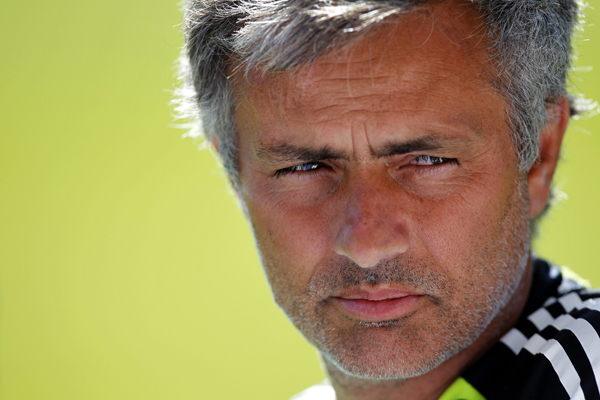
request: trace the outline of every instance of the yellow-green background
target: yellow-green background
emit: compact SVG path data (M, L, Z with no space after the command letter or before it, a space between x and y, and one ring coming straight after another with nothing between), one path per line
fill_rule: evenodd
M182 131L172 128L172 116L167 105L174 82L174 63L182 41L177 26L181 18L176 1L140 0L54 0L4 1L0 2L0 396L1 400L33 399L282 399L323 378L316 355L272 303L257 260L250 233L230 194L210 152L197 150L191 140L181 140ZM566 264L600 286L600 211L600 131L598 118L574 123L570 129L558 182L569 196L546 221L537 249L545 256ZM579 66L599 65L600 28L588 26L585 34L593 39L580 46ZM600 73L593 71L580 74L585 81L576 80L588 97L600 98ZM600 12L589 10L590 25L600 19Z

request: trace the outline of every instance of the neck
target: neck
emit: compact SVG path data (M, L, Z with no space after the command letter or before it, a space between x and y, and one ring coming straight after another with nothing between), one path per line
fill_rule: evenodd
M399 400L403 399L418 400L437 400L451 384L471 365L480 358L507 332L515 325L524 308L530 290L533 272L531 256L527 268L514 295L506 306L501 310L484 331L473 343L432 370L424 374L415 377L404 379L366 379L348 375L324 356L323 360L338 400Z

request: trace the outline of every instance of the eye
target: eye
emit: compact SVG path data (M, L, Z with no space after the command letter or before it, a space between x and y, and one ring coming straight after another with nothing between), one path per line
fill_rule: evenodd
M458 164L458 160L451 158L447 158L425 155L418 156L409 163L413 165L434 166L447 163L454 163Z
M275 172L275 176L278 177L290 174L295 174L306 172L311 172L319 169L325 167L324 163L318 162L307 162L278 170Z

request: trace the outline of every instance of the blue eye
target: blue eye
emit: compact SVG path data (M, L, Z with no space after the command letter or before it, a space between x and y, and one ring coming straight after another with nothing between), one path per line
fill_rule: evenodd
M305 163L295 166L290 167L291 172L302 171L309 171L317 169L320 167L320 164L316 162L308 162L310 163Z
M457 159L438 157L426 155L420 155L415 158L410 164L416 165L433 166L442 164L447 163L457 163Z
M319 162L307 162L278 170L275 174L277 177L289 174L307 172L313 171L322 168L323 164Z

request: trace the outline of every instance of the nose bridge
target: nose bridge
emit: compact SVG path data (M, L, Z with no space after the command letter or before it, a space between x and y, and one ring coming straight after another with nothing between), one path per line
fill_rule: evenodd
M359 182L356 182L350 190L349 215L353 221L347 221L354 223L357 228L364 227L371 225L375 225L379 220L384 220L383 215L388 211L387 208L392 208L393 199L389 198L389 195L381 184L373 181L368 181L368 177Z
M336 252L353 260L360 266L366 268L374 266L383 260L391 258L406 251L409 243L409 235L407 223L399 197L399 189L385 180L367 176L357 177L347 186L347 206L342 211L341 224L336 245Z

